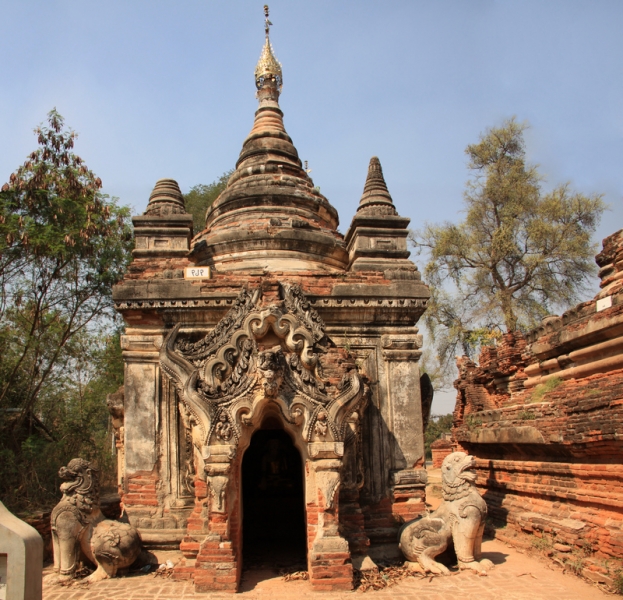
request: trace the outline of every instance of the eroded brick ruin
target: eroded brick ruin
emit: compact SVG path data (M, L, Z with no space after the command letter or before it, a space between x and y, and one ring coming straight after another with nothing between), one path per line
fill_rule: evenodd
M559 317L547 317L539 328L527 335L507 334L498 348L484 348L477 365L465 358L458 360L459 378L455 383L458 395L454 418L454 437L460 446L477 457L478 481L493 517L515 530L533 533L555 542L554 551L568 553L576 549L586 550L598 560L586 561L585 575L599 581L598 571L607 559L623 559L623 313L623 230L606 238L596 260L600 268L601 290L596 297L573 308Z
M346 236L337 232L338 213L312 183L285 128L278 103L282 74L268 36L255 74L259 109L226 189L208 210L205 229L193 237L192 221L175 180L158 180L144 215L134 218L135 256L124 281L113 290L116 307L127 323L122 343L125 366L124 400L114 405L123 507L148 548L180 548L185 558L175 569L176 578L194 578L196 590L237 590L243 564L258 552L269 558L283 552L302 555L316 589L351 589L353 555L367 553L371 544L395 543L399 523L424 511L425 481L419 365L421 339L416 326L430 296L407 252L408 219L398 216L376 157L371 160L363 195Z

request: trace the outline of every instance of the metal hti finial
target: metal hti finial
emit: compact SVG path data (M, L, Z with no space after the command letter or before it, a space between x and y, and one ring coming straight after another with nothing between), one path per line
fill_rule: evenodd
M269 38L270 28L272 24L269 18L269 9L268 5L264 5L265 23L265 29L266 37L260 58L255 69L255 80L258 91L264 88L272 87L274 91L269 94L276 101L282 88L282 69L280 64L274 55Z
M270 27L272 24L269 19L269 9L268 5L264 5L265 23L265 32L267 37L269 37L269 31Z

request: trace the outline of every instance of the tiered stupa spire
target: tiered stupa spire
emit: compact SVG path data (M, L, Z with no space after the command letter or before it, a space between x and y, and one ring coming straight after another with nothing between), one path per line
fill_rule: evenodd
M132 218L134 229L135 247L133 251L134 258L167 259L174 257L187 256L193 231L193 216L186 212L184 198L176 181L172 179L166 178L158 180L150 196L148 205L144 214Z
M186 214L184 199L177 182L172 179L160 179L157 182L150 196L148 205L145 214L151 215Z
M371 158L363 192L358 209L346 234L345 240L349 254L349 269L355 271L383 271L387 279L419 280L420 276L415 265L408 259L410 254L407 248L408 227L410 220L399 216L387 187L379 159L375 156Z
M367 178L365 183L364 190L358 209L358 214L375 215L385 214L388 215L397 215L392 198L388 190L383 174L382 168L379 160L376 156L371 158L369 165Z
M255 82L259 104L251 131L245 140L234 171L225 189L208 210L206 217L206 230L196 238L195 244L197 260L204 264L212 264L217 268L242 270L258 266L270 270L282 269L286 265L295 270L308 268L343 269L348 262L341 235L337 232L338 212L320 192L304 169L296 149L284 126L283 117L278 101L282 86L282 67L275 55L270 39L270 22L268 18L268 6L264 6L265 26L265 39L260 58L255 69Z

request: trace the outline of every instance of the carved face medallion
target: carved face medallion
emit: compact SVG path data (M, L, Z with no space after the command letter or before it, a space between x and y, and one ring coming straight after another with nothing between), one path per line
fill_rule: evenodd
M272 397L276 396L283 381L283 355L281 347L277 346L259 353L258 358L258 371L262 378L262 385L265 396Z

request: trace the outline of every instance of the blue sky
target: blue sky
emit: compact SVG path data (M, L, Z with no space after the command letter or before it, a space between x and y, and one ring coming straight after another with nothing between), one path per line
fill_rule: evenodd
M340 212L342 232L346 231L361 195L370 156L379 155L390 191L401 215L412 218L412 226L461 218L462 195L467 175L464 148L488 128L513 115L532 126L526 135L529 160L540 165L545 188L568 181L581 193L603 193L612 210L605 215L595 242L623 226L623 3L618 0L561 0L351 1L319 0L310 2L270 1L273 46L285 73L281 101L286 126L303 160L308 160L314 182ZM263 41L263 2L237 1L19 1L0 0L0 82L0 180L5 180L37 145L32 130L54 106L80 135L75 150L104 181L104 190L142 213L156 179L172 176L186 192L191 186L212 181L235 164L243 140L251 128L256 105L253 72ZM433 412L448 412L454 406L452 393L436 401Z

